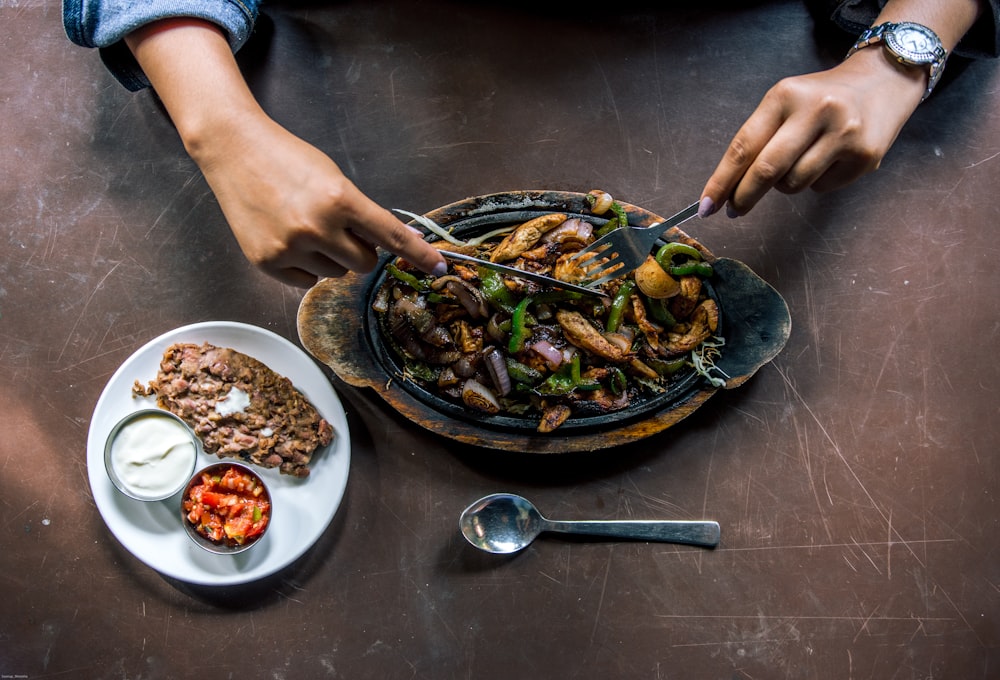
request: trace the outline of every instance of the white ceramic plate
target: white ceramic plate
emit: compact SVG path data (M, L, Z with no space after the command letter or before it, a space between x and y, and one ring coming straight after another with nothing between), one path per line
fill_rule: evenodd
M350 458L350 441L345 412L329 380L315 362L290 341L262 328L234 322L205 322L178 328L156 338L137 350L111 377L95 407L88 436L87 457L89 480L96 505L111 532L135 557L166 576L198 585L231 585L251 582L272 574L292 563L316 542L334 517L346 488ZM128 413L151 405L152 399L134 398L131 389L136 380L145 385L157 375L161 357L168 346L180 342L206 343L231 348L258 359L293 382L335 429L335 441L313 453L310 476L302 480L258 467L272 494L272 525L254 549L235 555L213 555L196 546L186 535L180 520L180 494L161 502L136 502L117 491L105 472L103 457L105 441L116 422ZM221 459L200 451L198 469Z

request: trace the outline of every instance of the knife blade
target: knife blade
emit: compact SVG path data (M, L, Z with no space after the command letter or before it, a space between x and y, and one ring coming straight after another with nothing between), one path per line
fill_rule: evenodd
M587 288L550 277L463 254L440 249L441 253L445 258L469 263L484 267L507 275L535 282L543 285L594 296L604 296L601 290Z

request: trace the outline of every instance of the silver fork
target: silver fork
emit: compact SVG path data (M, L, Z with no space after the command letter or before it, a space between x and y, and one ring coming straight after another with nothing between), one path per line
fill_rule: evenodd
M648 227L636 227L620 226L573 255L569 260L582 268L593 266L581 282L586 288L593 288L624 275L640 266L646 260L654 243L668 230L683 223L697 214L699 203L695 202L664 221Z

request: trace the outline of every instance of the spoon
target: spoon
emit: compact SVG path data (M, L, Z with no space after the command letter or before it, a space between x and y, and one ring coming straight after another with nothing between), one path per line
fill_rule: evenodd
M678 543L709 547L716 547L720 538L720 526L714 521L601 520L593 521L554 521L545 519L531 502L521 496L505 493L497 493L485 497L472 504L462 512L459 524L462 534L474 546L489 553L502 554L516 553L526 547L542 532L552 532Z

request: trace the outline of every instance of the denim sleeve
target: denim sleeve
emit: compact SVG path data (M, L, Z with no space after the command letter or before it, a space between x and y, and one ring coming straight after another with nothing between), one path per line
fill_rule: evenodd
M258 13L259 0L146 0L140 3L133 0L63 0L62 8L64 28L70 40L81 46L99 48L102 60L118 81L132 92L148 86L149 82L123 40L126 35L144 25L160 19L175 17L192 17L206 20L216 24L224 30L234 53L242 46L250 35Z

